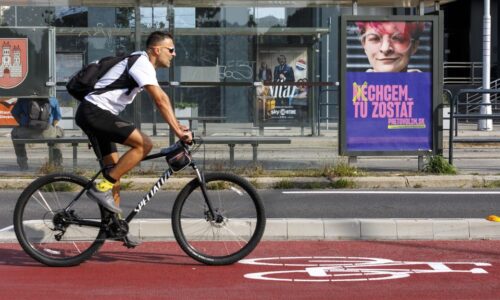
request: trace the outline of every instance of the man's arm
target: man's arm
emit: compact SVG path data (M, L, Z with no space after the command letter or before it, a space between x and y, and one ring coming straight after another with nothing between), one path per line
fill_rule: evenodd
M51 111L53 119L52 125L55 127L59 122L62 119L62 115L58 100L56 98L52 97L48 100L51 102L52 111Z
M145 85L144 88L148 93L155 103L163 118L169 125L175 134L182 140L188 143L191 143L192 137L192 133L184 130L185 128L182 127L175 116L170 100L168 96L159 86L153 85Z

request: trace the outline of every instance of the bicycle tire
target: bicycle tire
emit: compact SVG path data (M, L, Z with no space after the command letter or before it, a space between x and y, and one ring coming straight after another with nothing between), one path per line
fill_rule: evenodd
M88 183L88 179L72 174L58 173L41 177L32 182L21 194L16 204L13 223L16 236L23 250L34 259L48 266L63 267L78 265L88 259L103 245L106 235L103 226L95 227L90 227L79 225L68 225L64 228L65 232L58 241L56 236L63 231L61 227L57 228L56 222L63 225L64 221L58 221L63 214L63 210L84 188ZM102 207L90 199L83 193L71 208L71 216L76 218L101 222L106 214Z
M184 252L194 259L208 265L226 265L234 263L248 255L258 244L264 232L266 220L264 209L261 199L254 187L247 181L241 177L227 173L212 173L205 176L205 181L207 185L207 192L216 212L222 216L220 222L207 220L208 212L198 179L191 180L181 191L175 201L172 213L172 225L174 236Z

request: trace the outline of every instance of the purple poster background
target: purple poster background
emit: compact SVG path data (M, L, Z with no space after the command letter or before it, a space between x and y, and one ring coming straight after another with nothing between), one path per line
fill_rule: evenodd
M432 150L432 74L427 72L395 73L347 72L346 83L346 147L348 151L423 151Z

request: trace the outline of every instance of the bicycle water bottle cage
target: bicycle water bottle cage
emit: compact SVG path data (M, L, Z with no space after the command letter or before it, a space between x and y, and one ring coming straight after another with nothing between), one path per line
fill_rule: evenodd
M182 170L190 164L192 160L189 153L179 142L169 147L161 150L161 154L162 153L166 154L166 160L168 164L174 172L178 172Z

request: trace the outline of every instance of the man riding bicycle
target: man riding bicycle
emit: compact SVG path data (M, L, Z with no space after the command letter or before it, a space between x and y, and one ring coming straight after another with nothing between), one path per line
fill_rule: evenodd
M123 210L119 209L119 181L122 176L137 165L151 150L153 146L151 139L129 122L122 119L118 115L128 104L132 103L136 95L142 90L146 90L155 103L162 116L177 137L189 144L192 140L192 134L187 127L180 125L174 114L169 97L159 85L156 76L156 69L163 67L168 68L176 54L173 37L170 33L157 31L150 34L146 42L146 51L135 52L111 68L96 84L95 88L105 88L127 72L138 85L132 89L126 88L117 88L88 94L79 106L75 116L76 123L87 135L95 137L102 156L104 165L108 166L103 173L103 179L87 192L89 197L114 213L121 214ZM129 150L120 157L115 143L130 146ZM134 55L140 55L130 68L128 60ZM127 236L128 243L135 245L140 243L132 237Z

